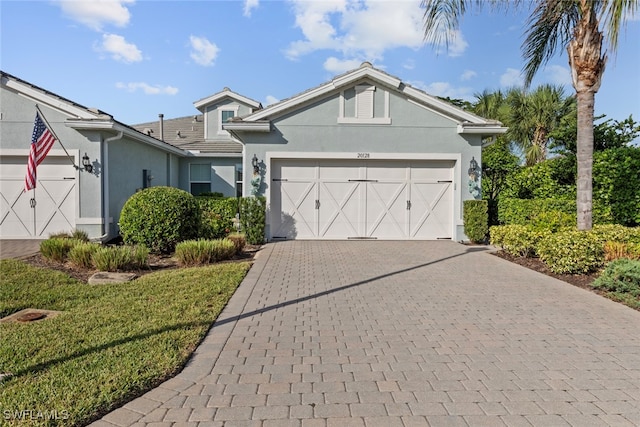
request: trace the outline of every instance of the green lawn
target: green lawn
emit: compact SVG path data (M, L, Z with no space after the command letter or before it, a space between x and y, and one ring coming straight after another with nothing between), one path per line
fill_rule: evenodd
M28 307L62 311L58 317L28 324L14 323L0 323L0 372L13 374L0 383L0 424L20 424L13 418L22 411L40 411L44 414L57 413L59 419L49 425L83 425L159 384L179 371L219 314L249 269L250 263L230 263L153 273L125 284L92 286L75 280L59 272L35 268L20 261L0 260L0 318ZM45 425L45 421L21 420L26 425Z

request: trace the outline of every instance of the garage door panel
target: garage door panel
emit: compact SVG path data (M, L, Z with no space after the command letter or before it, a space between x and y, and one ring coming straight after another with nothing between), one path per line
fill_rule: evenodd
M361 235L359 220L361 216L361 182L321 182L319 189L318 218L319 224L319 236L326 238L343 238L346 236L357 236Z
M281 194L280 202L280 206L274 206L274 212L271 213L276 215L274 223L275 229L274 236L285 238L308 238L317 236L315 212L315 183L309 182L295 182L284 181L280 182L274 182L274 189Z
M411 237L417 239L429 239L452 238L452 198L451 183L446 182L444 183L413 183L411 187L412 201L412 211L410 228L411 230Z
M367 206L366 211L367 237L386 238L407 238L407 187L406 183L382 182L372 182L367 184Z
M75 227L76 209L76 171L67 156L54 156L50 155L37 167L37 181L35 190L24 192L24 179L26 170L27 156L4 156L0 158L0 164L2 168L2 178L0 182L0 237L8 238L47 237L53 233L72 231Z

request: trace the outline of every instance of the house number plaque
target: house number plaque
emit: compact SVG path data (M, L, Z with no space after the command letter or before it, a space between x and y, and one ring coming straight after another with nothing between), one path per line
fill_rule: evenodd
M366 159L370 158L370 153L357 153L357 158L360 159Z

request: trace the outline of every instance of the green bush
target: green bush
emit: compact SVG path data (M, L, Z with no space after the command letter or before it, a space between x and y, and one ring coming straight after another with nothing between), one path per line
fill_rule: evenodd
M622 258L609 263L602 273L592 284L593 288L602 289L611 292L629 294L640 299L640 261L627 259Z
M149 251L144 245L126 245L124 246L111 246L98 248L93 255L92 260L94 266L100 271L107 271L112 272L125 270L138 269L146 267Z
M635 242L640 242L640 228L632 228L617 224L608 224L604 225L594 225L592 228L591 233L602 242L611 241L624 243Z
M39 248L42 255L48 259L59 262L65 262L71 249L84 241L73 239L69 237L54 237L41 242Z
M488 204L486 200L465 200L463 203L463 214L464 232L472 243L483 243L486 239L488 231Z
M584 274L593 271L602 266L604 259L603 241L594 233L586 231L569 230L551 234L541 239L537 245L537 252L541 260L555 273Z
M606 216L610 217L612 222L629 226L640 225L640 175L638 171L640 167L640 147L627 146L594 152L593 161L593 195L594 205L602 206Z
M265 237L266 198L262 197L245 197L240 200L240 216L241 228L246 237L246 243L254 245L263 244Z
M68 256L69 261L76 266L83 268L89 268L93 267L93 262L92 258L95 252L100 248L100 244L86 242L82 242L77 244L69 251Z
M544 238L548 237L551 233L545 230L537 230L531 227L517 224L511 224L513 225L495 226L491 227L490 239L490 243L501 248L506 252L512 255L517 256L532 257L536 255L538 243Z
M196 237L200 229L200 210L194 197L186 191L170 187L150 187L134 194L128 199L123 208L119 219L120 233L125 243L144 245L155 253L171 253L178 242Z
M236 253L236 245L230 240L225 238L216 240L192 240L180 242L176 247L174 256L182 266L192 266L203 265L229 259Z
M223 198L198 196L196 199L202 213L201 229L199 237L205 239L217 239L222 238L235 231L234 222L238 208L238 198Z

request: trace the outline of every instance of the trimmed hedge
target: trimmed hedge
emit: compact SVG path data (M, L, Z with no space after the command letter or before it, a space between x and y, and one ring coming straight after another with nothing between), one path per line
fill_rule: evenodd
M532 257L536 255L536 249L540 240L551 234L549 231L542 230L536 230L531 227L516 224L501 226L493 226L490 230L490 244L500 247L506 252L515 256Z
M121 212L119 221L120 233L125 243L143 245L155 253L170 253L180 241L196 238L200 230L201 216L199 207L194 197L186 191L171 187L158 186L145 189L133 194L125 203Z
M602 266L604 262L604 255L603 242L593 233L586 231L570 230L552 234L542 239L537 245L537 252L540 258L554 273L583 274L593 271Z
M514 224L528 225L534 223L543 228L558 229L568 226L576 226L576 199L570 199L553 198L541 199L524 199L502 198L498 202L498 222L505 225ZM606 224L612 222L610 213L594 202L593 209L593 222L599 224ZM550 227L544 227L545 222L550 221Z
M463 215L464 231L465 233L472 243L483 243L486 239L488 232L488 202L485 200L465 200L463 203Z
M238 211L238 198L232 197L222 198L214 196L197 196L196 199L202 213L202 223L200 233L200 238L211 239L218 239L223 238L230 233L237 231L234 225L235 218Z
M266 202L265 197L247 197L240 200L240 219L242 232L245 234L246 242L252 245L258 245L264 243L265 237Z

